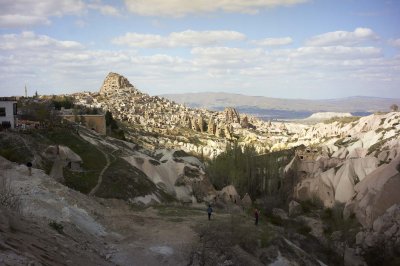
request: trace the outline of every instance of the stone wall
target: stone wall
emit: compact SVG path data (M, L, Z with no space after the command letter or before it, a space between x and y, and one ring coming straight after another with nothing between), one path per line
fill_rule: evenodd
M77 116L73 115L63 115L62 118L67 120L71 122L83 122L86 127L92 129L93 129L100 134L105 135L106 135L106 123L105 116L103 115L81 115ZM75 120L78 119L78 121Z

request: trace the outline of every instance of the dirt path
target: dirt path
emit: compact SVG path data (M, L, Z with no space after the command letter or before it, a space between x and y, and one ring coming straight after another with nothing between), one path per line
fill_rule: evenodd
M109 255L111 262L120 265L188 265L193 246L197 244L199 239L194 227L201 221L208 222L205 213L201 210L193 210L188 211L180 208L168 207L148 208L144 210L131 210L128 205L122 202L115 201L115 202L105 207L111 211L105 214L101 223L106 226L111 233L106 240L109 244ZM111 201L105 201L105 204L110 204Z
M85 136L89 138L95 143L96 143L95 148L103 154L106 160L106 164L103 168L99 174L96 186L92 188L92 190L87 194L90 196L94 196L101 184L103 179L103 176L106 171L110 166L116 159L114 155L111 154L113 153L119 150L120 149L117 149L111 152L110 155L104 151L100 142L98 141L99 137L94 135L89 131L87 129L81 128L80 130L80 134L84 134ZM88 141L88 142L94 144L91 142L84 138L82 138L83 140ZM112 159L111 161L110 157L111 155Z
M88 195L91 196L92 196L96 193L102 182L103 176L103 175L108 168L111 164L111 161L108 155L103 150L98 147L96 147L104 156L106 159L107 164L104 167L100 173L98 179L96 186L90 191ZM115 161L115 157L113 157L114 159Z

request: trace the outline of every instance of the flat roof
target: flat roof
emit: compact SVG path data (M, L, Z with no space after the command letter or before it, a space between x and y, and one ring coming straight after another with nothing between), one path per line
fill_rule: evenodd
M0 101L17 101L17 98L15 97L0 97Z

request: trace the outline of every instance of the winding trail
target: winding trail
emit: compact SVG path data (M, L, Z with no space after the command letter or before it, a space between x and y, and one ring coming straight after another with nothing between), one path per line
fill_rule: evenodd
M106 171L110 166L116 159L114 155L111 154L118 150L120 149L116 149L109 154L104 151L101 147L101 143L97 140L98 136L94 136L88 132L85 131L81 129L80 132L93 141L96 142L95 147L95 148L103 154L105 158L107 163L106 164L103 168L99 174L96 186L92 188L92 190L87 194L90 196L94 196L101 184L103 179L103 176ZM86 141L90 143L90 141L89 141L84 138L82 138ZM111 155L112 159L111 161L110 156Z
M116 159L114 155L110 154L112 158L112 160L110 160L110 156L102 150L100 148L96 147L100 152L102 152L106 159L107 163L106 165L102 170L99 175L97 183L95 187L90 191L88 195L90 196L94 196L94 195L97 191L99 188L101 184L103 179L103 175L105 172L113 162L115 162ZM119 150L114 150L112 153L116 151L118 151Z
M109 156L101 149L97 147L96 148L105 156L107 163L100 173L98 179L96 186L90 191L88 195L91 196L92 196L96 193L102 182L103 176L103 175L107 169L108 169L111 164L111 161ZM114 158L115 160L115 157Z

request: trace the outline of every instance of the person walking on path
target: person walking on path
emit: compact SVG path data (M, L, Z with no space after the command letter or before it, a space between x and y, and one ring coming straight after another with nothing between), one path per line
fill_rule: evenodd
M213 211L213 210L210 204L209 203L207 211L208 215L208 220L211 220L211 215Z
M258 225L259 215L259 210L256 208L254 212L255 220L255 225L257 226Z

